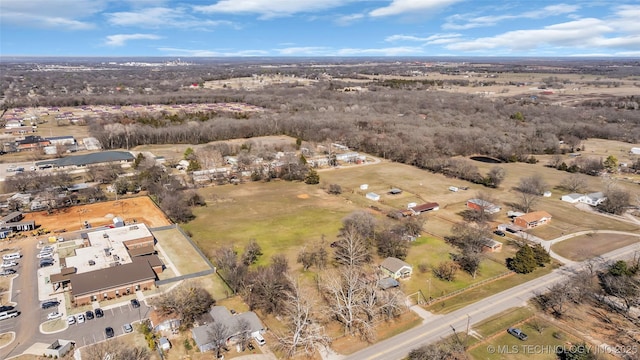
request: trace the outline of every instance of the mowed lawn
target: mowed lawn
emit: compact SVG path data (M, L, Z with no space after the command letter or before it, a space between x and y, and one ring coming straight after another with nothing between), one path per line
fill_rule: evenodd
M182 226L192 234L192 238L204 252L210 257L216 249L225 246L231 246L240 253L251 239L255 239L262 248L263 254L259 263L268 263L272 255L283 254L289 258L290 265L295 264L296 254L303 245L321 241L324 234L327 243L334 241L342 224L342 219L357 208L340 197L329 195L317 185L280 181L266 183L248 183L237 186L230 185L213 187L199 190L207 202L207 206L194 209L196 219Z
M556 244L552 245L552 250L559 255L574 261L582 261L591 257L598 256L625 246L640 242L640 236L623 235L617 234L595 233L584 235L565 240Z
M153 231L153 235L158 241L162 248L180 273L182 275L190 274L210 269L210 267L197 251L181 233L178 229L169 229L165 230Z

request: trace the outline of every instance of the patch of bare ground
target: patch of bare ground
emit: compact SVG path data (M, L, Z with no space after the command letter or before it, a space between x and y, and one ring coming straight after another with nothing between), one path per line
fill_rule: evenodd
M576 237L557 243L552 246L552 250L559 255L574 261L583 261L589 258L595 257L625 246L635 243L640 242L640 237L627 235L599 233L593 233Z

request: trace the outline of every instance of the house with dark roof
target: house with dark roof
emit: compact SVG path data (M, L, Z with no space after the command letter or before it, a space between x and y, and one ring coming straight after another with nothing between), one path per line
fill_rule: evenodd
M250 311L239 314L232 314L225 306L213 306L209 313L212 319L212 322L192 329L192 337L201 352L210 351L216 349L217 345L211 335L211 329L214 323L219 323L223 325L226 330L225 339L225 344L229 344L238 340L242 337L252 337L265 332L264 326L255 313Z
M16 141L16 147L17 151L31 151L42 148L42 147L50 145L50 141L39 136L29 135L31 136L27 136L22 140Z
M397 258L393 257L389 257L382 261L379 267L382 271L382 272L394 279L407 278L411 276L413 269L411 265Z
M70 156L53 160L51 160L36 162L36 166L50 165L56 168L81 168L89 165L104 164L126 164L134 161L135 157L130 152L124 151L104 151L93 153L80 155Z
M35 221L32 220L28 221L22 221L23 217L23 212L15 211L1 218L0 219L0 238L5 238L12 232L25 231L34 230L36 226Z

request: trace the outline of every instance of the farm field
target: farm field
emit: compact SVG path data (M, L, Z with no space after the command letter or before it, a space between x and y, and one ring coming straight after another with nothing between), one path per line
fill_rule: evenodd
M575 261L582 261L589 258L594 257L631 244L640 242L640 236L635 236L615 234L592 233L587 235L578 236L552 245L551 249L556 253L568 259Z

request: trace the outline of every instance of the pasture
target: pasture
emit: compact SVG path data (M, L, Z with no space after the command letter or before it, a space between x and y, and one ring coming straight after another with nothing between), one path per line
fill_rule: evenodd
M582 261L592 257L599 256L619 248L640 242L640 236L623 235L617 234L594 233L575 237L552 245L551 249L556 253L568 259L575 261Z

